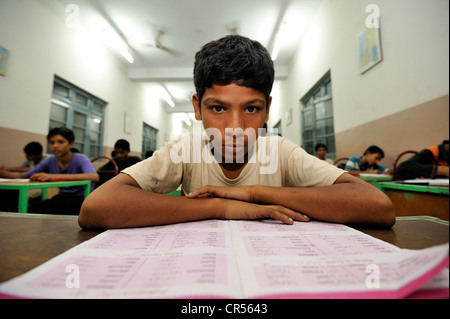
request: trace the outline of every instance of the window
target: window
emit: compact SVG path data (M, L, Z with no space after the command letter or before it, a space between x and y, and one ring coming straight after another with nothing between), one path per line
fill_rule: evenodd
M278 136L282 136L282 129L281 120L280 120L272 127L277 130L277 134Z
M148 151L156 151L157 147L157 136L158 130L145 123L143 123L143 132L142 153L142 158L145 159L145 153Z
M91 158L97 157L102 154L103 141L105 102L63 80L55 76L54 81L50 114L50 120L49 129L63 126L73 130L75 137L74 147Z
M317 143L322 143L328 146L327 158L336 158L333 109L331 83L331 77L329 74L316 85L310 93L309 93L301 100L303 107L301 114L302 132L302 146L309 154L315 154L314 147Z

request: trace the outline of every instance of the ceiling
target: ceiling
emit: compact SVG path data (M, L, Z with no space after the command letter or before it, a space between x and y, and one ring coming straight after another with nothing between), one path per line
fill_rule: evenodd
M190 99L195 90L191 79L195 53L206 43L232 33L237 33L251 38L260 42L271 52L274 46L280 25L284 25L284 32L287 39L283 42L277 58L274 62L276 70L276 79L286 78L288 71L288 67L305 31L323 0L145 0L58 0L65 9L68 15L72 15L84 27L93 32L101 25L106 25L126 43L128 52L132 55L134 62L130 63L119 54L120 58L128 70L128 76L131 80L145 83L151 86L163 87L175 103L175 107L167 106L167 112L191 111ZM160 31L159 43L156 42Z

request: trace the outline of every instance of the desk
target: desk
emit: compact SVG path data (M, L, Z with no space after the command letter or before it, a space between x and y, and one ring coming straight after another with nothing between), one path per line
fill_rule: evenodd
M102 230L84 231L78 225L77 216L66 216L8 213L0 213L0 282L6 281L22 274L32 269L71 248L99 234ZM358 230L402 248L413 249L420 249L449 242L449 229L448 222L426 216L424 217L399 217L394 227L390 230L356 227Z
M392 176L369 176L360 176L359 178L364 181L369 182L367 183L373 184L377 182L386 182L394 180Z
M48 194L48 189L51 188L67 187L78 186L85 186L85 198L90 194L91 186L91 181L87 180L81 181L71 181L49 182L13 182L15 181L7 182L0 182L0 189L9 190L19 190L19 196L18 211L21 213L27 213L28 203L28 190L33 189L43 189L42 199L46 199Z
M436 217L449 222L449 187L418 185L405 184L394 182L375 182L373 185L383 191L390 198L393 203L396 216L415 216L422 215L424 211L430 216Z

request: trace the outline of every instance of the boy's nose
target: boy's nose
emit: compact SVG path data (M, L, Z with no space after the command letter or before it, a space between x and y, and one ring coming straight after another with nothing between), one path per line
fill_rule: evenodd
M232 128L238 128L245 129L243 120L239 112L231 112L230 116L228 117L227 126L227 127Z

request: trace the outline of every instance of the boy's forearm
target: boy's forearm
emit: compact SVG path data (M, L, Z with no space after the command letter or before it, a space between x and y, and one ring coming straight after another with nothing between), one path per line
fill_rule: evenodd
M135 186L123 184L116 184L114 179L102 186L87 197L82 206L79 217L79 223L82 228L120 228L137 227L170 224L189 221L213 218L218 218L221 212L220 209L223 199L217 198L205 198L193 200L187 198L183 196L177 196L152 193ZM119 175L120 178L124 177Z
M27 178L25 174L26 173L15 172L11 172L4 170L0 170L0 177L11 179L23 178Z
M340 223L347 223L370 224L387 227L391 227L395 221L395 217L391 202L387 196L366 182L360 181L338 183L330 186L301 188L291 187L273 187L257 186L255 193L255 201L267 204L275 204L284 206L304 214L315 219ZM344 176L345 179L355 179L350 176Z
M52 179L55 181L74 181L85 180L89 180L93 182L98 182L99 180L99 175L96 173L84 173L80 174L52 174Z

